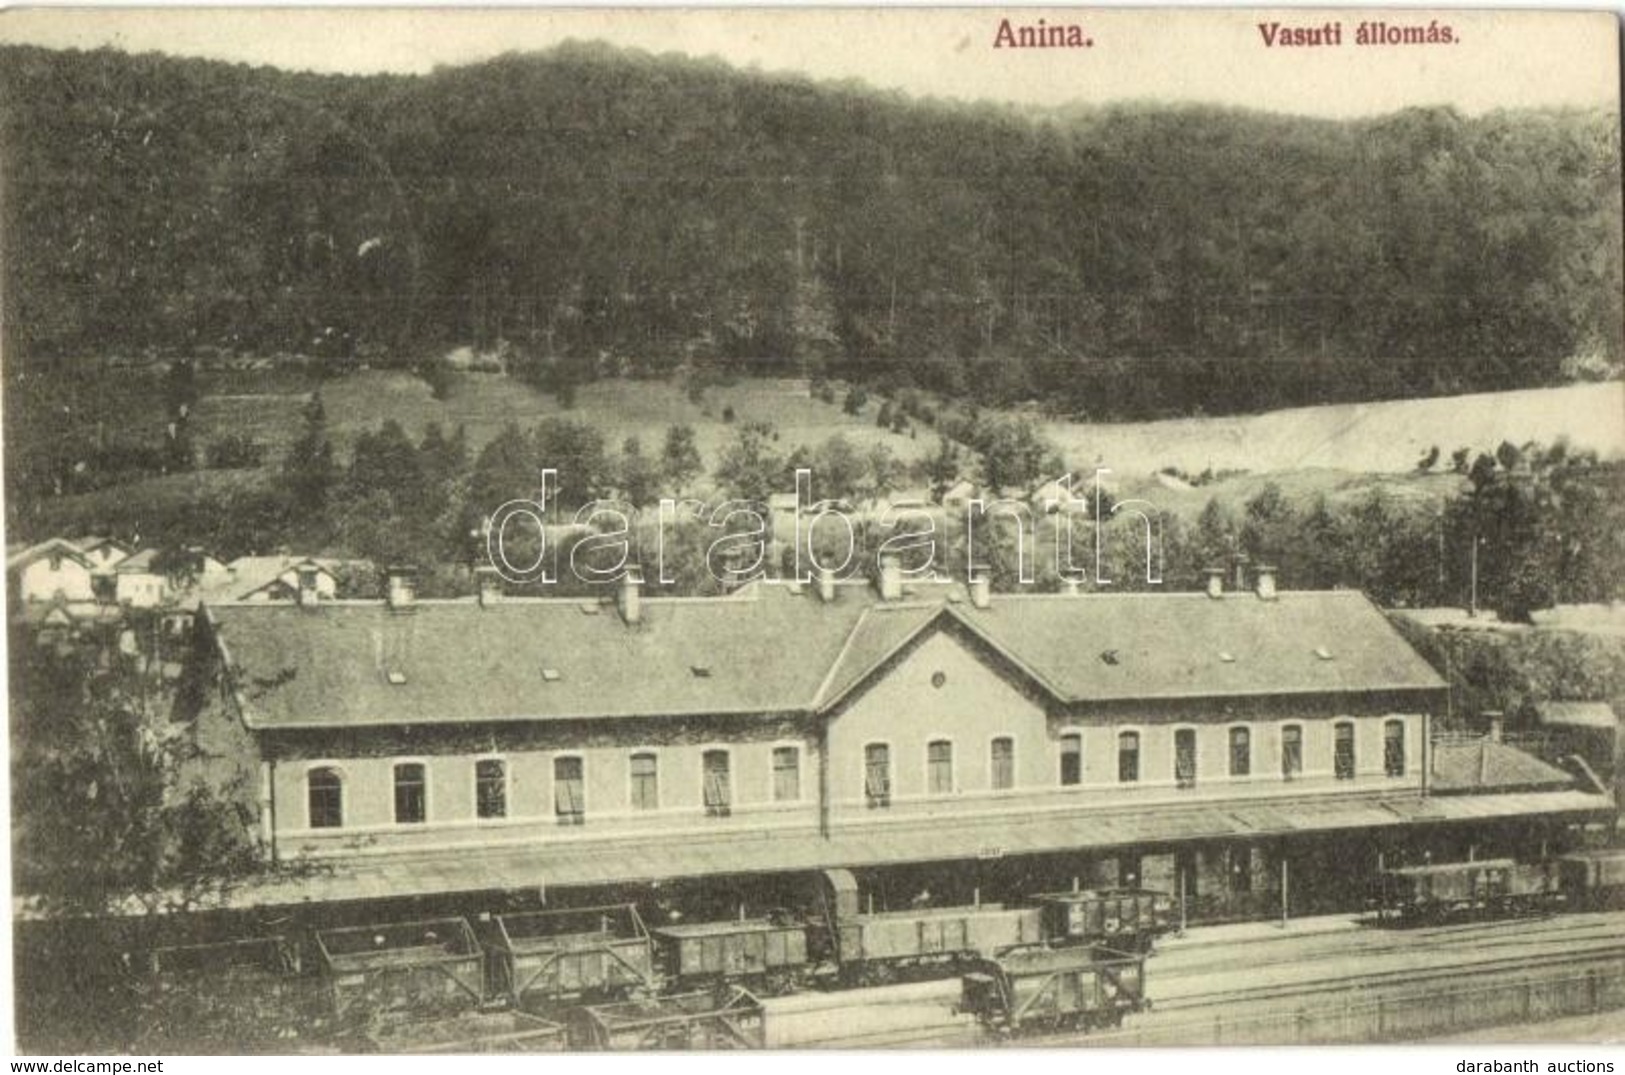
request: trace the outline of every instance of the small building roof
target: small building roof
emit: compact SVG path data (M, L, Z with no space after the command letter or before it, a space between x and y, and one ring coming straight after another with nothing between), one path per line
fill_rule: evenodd
M225 564L225 573L211 572L203 582L202 599L209 602L225 602L242 600L270 586L288 572L306 566L313 566L321 573L333 577L337 561L308 557L278 556L244 556Z
M132 554L119 561L115 568L116 572L123 574L145 572L150 573L155 571L155 563L159 555L159 550L155 547L148 547Z
M48 556L57 555L69 558L88 568L92 566L88 558L77 546L63 538L51 538L44 541L27 547L11 555L7 561L7 572L18 570Z
M1584 727L1608 730L1617 730L1621 721L1610 704L1599 701L1546 701L1536 707L1537 716L1541 724L1553 726Z
M1573 787L1575 780L1569 773L1510 745L1486 737L1475 741L1440 741L1432 745L1432 772L1430 787L1437 794L1455 794L1541 790Z

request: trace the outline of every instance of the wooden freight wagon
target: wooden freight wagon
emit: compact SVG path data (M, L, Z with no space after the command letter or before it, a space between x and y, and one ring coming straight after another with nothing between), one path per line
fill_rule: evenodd
M1175 928L1177 921L1173 899L1166 893L1145 889L1105 889L1041 895L1033 898L1043 914L1044 938L1053 943L1105 944L1119 950L1149 951L1157 937Z
M1034 943L1043 940L1040 909L1034 908L1009 909L997 904L852 915L838 926L838 956L844 978L859 981L884 981L909 966L934 966L961 959L985 956L1013 945Z
M652 931L658 967L667 978L689 985L701 985L719 981L752 980L776 988L789 986L806 971L808 963L806 927L800 924L763 919L659 927Z
M331 1014L319 980L303 973L299 946L281 937L261 937L226 942L158 948L139 955L131 961L136 973L132 983L145 1002L140 1040L143 1047L170 1052L286 1051L297 1043L322 1037L330 1028Z
M566 1030L563 1025L526 1012L509 1010L496 1012L467 1012L444 1017L425 1019L399 1014L380 1020L364 1033L364 1044L373 1051L384 1053L442 1054L515 1053L552 1052L568 1049Z
M653 1049L711 1051L762 1048L765 1040L764 1012L754 995L741 988L731 987L724 992L704 991L583 1008L575 1032L578 1046L612 1050Z
M1598 910L1625 907L1625 848L1600 848L1567 853L1558 859L1560 886L1568 904L1574 907Z
M990 1029L1000 1033L1061 1029L1085 1029L1120 1025L1125 1014L1147 1008L1143 954L1104 953L1091 946L1064 947L1031 946L1005 952L963 977L960 1011L973 1013Z
M1383 872L1379 918L1394 916L1404 920L1439 919L1461 914L1519 912L1546 906L1556 901L1556 885L1548 867L1543 864L1521 865L1508 858L1389 869Z
M493 915L484 934L490 952L494 990L526 1008L545 1007L581 997L607 998L628 995L656 987L650 937L636 909L630 904L567 910Z
M475 1009L484 1001L484 954L466 921L458 917L424 921L320 930L316 935L334 1015L346 1022L394 1012L409 1012L423 1015L444 1014Z

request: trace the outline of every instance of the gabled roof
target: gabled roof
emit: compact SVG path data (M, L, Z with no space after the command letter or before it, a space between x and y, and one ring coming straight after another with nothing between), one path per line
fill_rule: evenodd
M62 538L53 538L28 547L11 555L7 561L7 571L15 571L48 556L55 555L66 557L88 568L92 566L87 556L74 544Z
M82 551L87 554L105 546L109 546L126 554L132 552L132 546L115 538L99 536L88 536L74 539L72 543Z
M249 702L248 723L277 727L682 715L828 712L928 630L963 631L1038 689L1063 702L1443 689L1444 684L1364 597L1351 593L1287 593L1268 603L1250 595L1002 595L987 610L971 607L956 587L922 586L905 601L882 605L864 588L844 586L834 604L765 584L723 599L644 599L642 623L628 627L612 606L566 600L511 600L484 609L473 601L423 601L410 613L393 613L378 602L332 602L313 609L263 603L210 605L209 613L241 678L287 681Z
M873 607L859 625L819 700L824 707L833 705L927 628L950 623L966 629L1060 702L1444 689L1444 681L1397 633L1374 605L1356 591L1307 593L1282 593L1272 602L1239 592L1216 600L1203 594L998 595L985 610L965 602Z
M155 547L148 547L119 561L115 567L115 571L122 574L143 572L154 573L154 565L159 555L159 550Z
M247 556L236 559L225 565L225 575L214 574L204 583L204 600L209 601L232 601L241 600L270 586L284 575L303 566L311 566L332 578L337 561L312 558L278 555L274 556Z

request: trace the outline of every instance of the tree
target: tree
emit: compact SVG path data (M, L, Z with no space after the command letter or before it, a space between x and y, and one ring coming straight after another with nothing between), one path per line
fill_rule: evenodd
M926 461L926 475L930 485L932 499L937 503L941 502L946 491L960 476L959 451L954 442L946 436L939 435L937 451Z
M662 449L660 471L667 484L667 492L674 496L681 494L695 477L702 471L703 465L693 428L684 424L668 427Z
M861 413L868 400L868 392L860 385L854 385L849 389L843 404L843 409L846 414L857 416Z
M777 434L769 423L751 422L737 429L733 440L724 450L715 472L717 483L730 498L762 502L781 487L785 479L784 458L772 447Z
M659 493L660 474L656 463L643 454L639 438L630 435L623 443L618 464L618 488L627 501L634 507L642 507L654 501Z
M151 910L188 910L216 903L231 889L264 869L246 774L223 757L206 755L189 733L169 720L174 691L146 667L147 657L117 657L104 669L86 648L63 653L34 648L16 657L31 688L15 702L26 710L18 724L26 730L13 770L20 782L15 819L18 887L57 914L104 914L134 902Z
M983 483L997 494L1016 489L1024 490L1042 477L1046 468L1061 469L1058 456L1054 448L1030 419L1003 417L981 424L980 445Z
M338 480L338 468L327 432L325 411L319 390L313 394L303 410L304 429L301 435L290 448L283 465L282 483L295 511L319 518L325 514L330 496Z

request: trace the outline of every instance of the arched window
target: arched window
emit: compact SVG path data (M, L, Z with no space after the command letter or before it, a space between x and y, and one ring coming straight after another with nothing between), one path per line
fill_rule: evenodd
M864 747L865 769L865 796L868 806L872 808L886 807L890 805L891 791L891 775L889 745L882 743L871 743Z
M313 768L307 775L309 828L338 828L343 826L343 788L342 779L336 768Z
M1081 784L1083 768L1083 753L1082 736L1076 733L1061 735L1060 771L1059 778L1061 786L1073 786Z
M1126 731L1119 734L1118 738L1119 750L1119 782L1138 782L1140 772L1140 738L1137 732Z
M720 749L704 751L702 758L704 805L709 816L727 817L731 811L731 783L730 760L728 751Z
M585 821L584 765L583 758L574 756L555 757L553 768L555 808L556 821L561 825L583 825Z
M1283 779L1294 780L1301 777L1303 769L1303 753L1302 749L1303 735L1301 725L1286 725L1281 730L1281 767Z
M992 740L990 750L990 783L993 790L1006 790L1014 787L1014 740L1008 737L1000 737Z
M1229 732L1229 774L1233 777L1243 777L1250 774L1251 756L1251 747L1250 730L1245 727L1232 727Z
M1355 739L1355 729L1352 722L1339 722L1334 727L1334 775L1336 779L1354 779L1356 770Z
M659 803L658 778L658 764L656 755L650 751L631 754L630 763L630 791L631 805L634 810L646 811L658 809Z
M953 763L953 750L952 743L946 740L938 740L928 743L927 750L928 788L932 795L945 795L952 794L954 790Z
M505 763L500 759L483 759L477 761L475 767L477 817L483 819L504 818L507 814L507 784Z
M774 802L792 802L801 800L800 763L800 750L793 746L774 747L772 754Z
M402 763L394 766L395 821L399 824L418 824L426 821L426 785L425 766L419 763Z
M1406 770L1405 728L1403 721L1395 719L1384 723L1384 766L1386 775L1390 777L1404 777Z
M1177 786L1183 788L1195 787L1197 780L1197 744L1195 729L1185 728L1176 730L1174 734L1174 743L1175 751L1174 766Z

